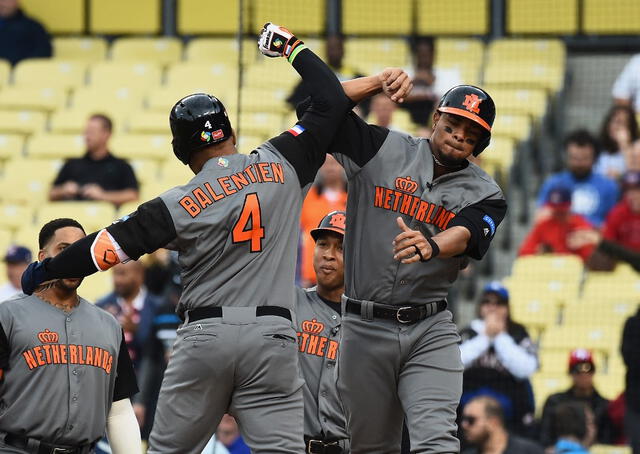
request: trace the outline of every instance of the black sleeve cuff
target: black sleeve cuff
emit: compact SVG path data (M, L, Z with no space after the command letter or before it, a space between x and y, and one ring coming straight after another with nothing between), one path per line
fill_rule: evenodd
M501 199L495 199L491 200L485 200L465 208L456 215L449 224L448 228L455 226L462 226L470 230L471 236L464 254L477 260L481 259L487 251L499 225L505 216L507 207L505 200Z
M123 399L130 398L134 395L139 392L137 381L133 367L126 344L124 340L124 333L122 333L122 338L119 351L114 392L112 401L115 402Z
M173 221L168 209L161 198L156 198L139 206L137 210L123 220L110 225L107 229L129 258L136 260L143 254L152 252L166 245L175 239L177 235Z

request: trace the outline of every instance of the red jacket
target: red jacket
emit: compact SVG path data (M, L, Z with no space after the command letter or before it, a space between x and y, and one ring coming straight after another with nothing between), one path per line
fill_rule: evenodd
M636 252L640 252L640 213L633 213L627 200L625 198L613 207L606 219L603 229L603 235L604 239L615 242Z
M579 215L570 213L565 221L561 221L553 217L542 220L535 224L523 242L518 255L529 255L545 253L553 253L578 254L584 261L590 256L595 246L584 246L576 250L570 249L567 244L567 238L570 233L583 229L593 229L593 227L586 219Z

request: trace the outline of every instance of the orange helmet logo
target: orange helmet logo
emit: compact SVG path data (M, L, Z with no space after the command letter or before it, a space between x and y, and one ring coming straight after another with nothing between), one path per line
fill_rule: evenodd
M478 114L480 113L480 109L479 106L480 104L483 100L479 98L476 94L468 94L470 95L465 95L465 99L463 103L463 107L464 105L468 111Z
M336 227L345 230L346 228L346 217L341 213L337 213L332 215L331 219L329 220L329 224L334 227Z
M307 320L302 323L302 330L306 332L314 334L318 334L322 332L324 328L324 324L322 322L318 322L314 317L312 320Z
M37 337L43 344L50 343L57 343L59 339L59 335L55 332L52 332L48 329L46 329L42 332L38 333Z

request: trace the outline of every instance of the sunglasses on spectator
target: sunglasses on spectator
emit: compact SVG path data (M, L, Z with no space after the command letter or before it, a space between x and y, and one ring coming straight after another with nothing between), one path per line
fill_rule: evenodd
M461 419L461 423L464 425L473 426L477 420L477 417L475 416L467 415L463 415Z

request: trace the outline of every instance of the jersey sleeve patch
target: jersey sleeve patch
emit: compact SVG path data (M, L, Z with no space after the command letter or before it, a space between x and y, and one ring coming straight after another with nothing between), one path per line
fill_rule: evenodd
M490 216L485 214L482 219L489 227L489 228L484 227L486 228L483 229L483 233L485 237L489 236L489 233L491 237L495 234L496 226L494 221Z
M91 246L91 253L92 259L97 269L101 271L105 271L121 262L117 252L119 246L108 232L104 229L99 232Z
M297 124L291 128L286 132L288 132L294 136L297 136L303 133L306 129L301 124Z

